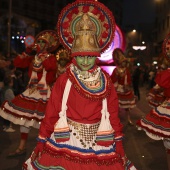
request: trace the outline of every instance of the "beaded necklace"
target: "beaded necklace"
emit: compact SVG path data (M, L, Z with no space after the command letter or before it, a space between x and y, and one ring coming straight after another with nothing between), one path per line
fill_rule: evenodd
M83 96L93 100L100 99L102 99L108 95L110 91L110 82L109 75L105 74L107 73L102 72L100 67L96 67L93 72L86 71L82 71L77 68L78 67L71 63L69 68L67 68L67 72L71 81L78 92L79 93Z

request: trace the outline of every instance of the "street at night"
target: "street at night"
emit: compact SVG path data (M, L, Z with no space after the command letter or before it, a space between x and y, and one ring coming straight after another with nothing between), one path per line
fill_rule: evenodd
M0 170L132 170L170 170L170 0L144 0L140 1L132 0L33 0L26 1L15 0L0 0Z

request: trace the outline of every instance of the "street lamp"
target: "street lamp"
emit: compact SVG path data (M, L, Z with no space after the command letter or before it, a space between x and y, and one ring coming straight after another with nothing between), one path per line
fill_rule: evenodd
M146 46L133 46L131 47L135 50L145 50L146 48Z

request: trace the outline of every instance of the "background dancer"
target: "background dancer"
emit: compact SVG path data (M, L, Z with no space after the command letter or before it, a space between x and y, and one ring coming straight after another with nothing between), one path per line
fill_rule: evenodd
M166 70L162 71L158 74L157 75L155 80L156 84L157 84L164 89L164 95L166 98L164 102L162 104L155 108L150 111L145 117L140 120L137 121L137 125L139 130L141 129L144 130L149 137L155 140L163 140L164 145L166 150L168 163L169 168L170 170L170 106L170 64L169 66ZM163 43L163 50L164 54L168 61L170 61L169 48L167 47L169 43L170 39L170 34L168 34Z
M38 34L35 39L35 44L33 47L29 47L29 50L36 50L36 54L34 57L27 54L26 52L21 55L17 56L14 62L15 66L18 67L29 66L29 71L30 79L26 90L21 94L17 96L11 101L5 101L2 105L0 112L0 116L16 124L20 125L20 132L21 136L18 148L13 152L9 153L9 157L19 156L20 155L25 154L26 150L26 143L30 129L30 127L39 128L41 121L43 118L47 103L51 92L51 88L53 83L56 79L56 72L57 68L56 59L55 55L51 53L59 46L59 43L56 32L52 30L45 30Z
M124 55L123 51L120 49L118 48L113 51L113 58L116 65L116 67L113 72L111 76L112 81L114 84L118 97L119 103L119 107L125 109L126 113L127 113L128 123L131 125L133 125L133 122L131 121L130 114L130 109L135 107L136 106L136 102L134 94L132 88L131 76L129 71L127 67L127 62L128 62Z

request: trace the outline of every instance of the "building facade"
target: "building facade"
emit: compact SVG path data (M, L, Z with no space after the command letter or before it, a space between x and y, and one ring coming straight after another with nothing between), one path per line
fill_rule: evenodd
M33 25L31 26L35 27L39 27L41 31L42 30L47 29L55 29L56 24L57 22L58 16L63 7L70 3L74 2L76 0L60 0L62 1L56 0L28 0L1 0L0 3L0 17L4 16L2 15L7 15L9 10L9 1L13 2L12 3L11 9L13 14L16 14L26 18L28 18L38 22L41 25L36 25L36 23L32 23ZM121 26L122 22L122 4L123 0L116 0L112 1L108 0L99 0L99 2L100 2L107 6L113 13L114 14L116 23L120 26Z
M0 39L4 39L8 37L9 39L9 33L6 31L9 30L8 24L9 26L9 12L11 9L11 37L22 37L31 34L34 36L38 34L40 31L48 29L56 29L56 25L60 12L66 5L75 1L76 0L21 0L1 0L0 3ZM116 23L121 29L122 19L122 8L123 0L113 0L115 1L107 0L97 0L102 3L109 8L112 12L115 18ZM19 43L18 48L20 45Z
M170 0L163 0L161 1L157 1L156 4L156 18L155 22L154 37L155 53L160 53L162 49L162 45L163 41L168 33L170 33Z

